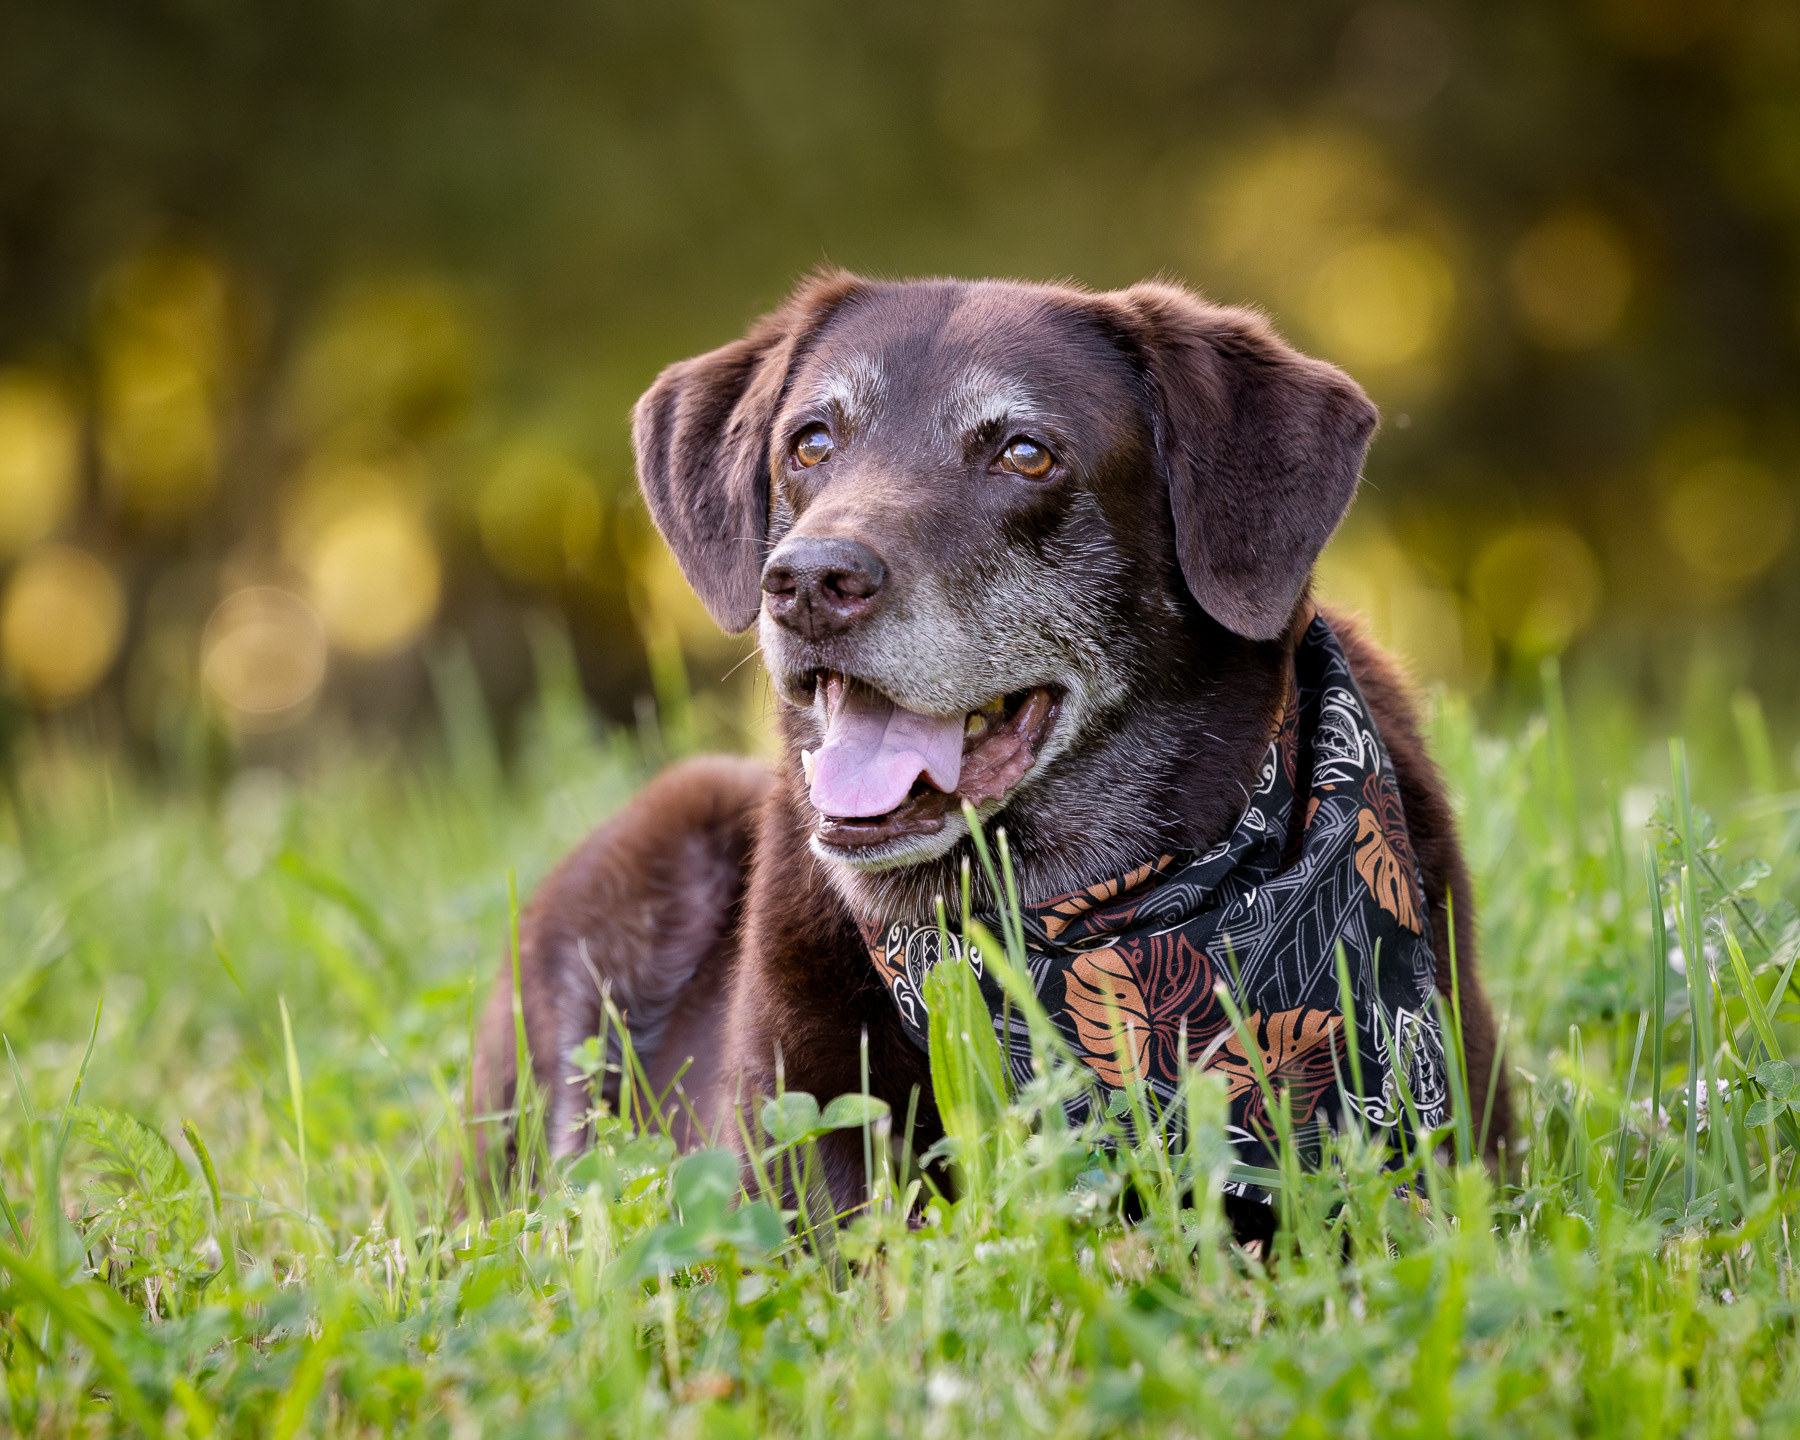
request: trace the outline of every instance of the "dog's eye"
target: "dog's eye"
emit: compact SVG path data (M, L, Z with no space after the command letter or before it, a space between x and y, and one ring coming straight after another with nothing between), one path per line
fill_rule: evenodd
M799 466L810 468L831 457L834 448L830 433L822 426L815 426L803 431L794 446L793 455Z
M1002 468L1029 478L1040 479L1049 473L1055 463L1054 457L1047 448L1029 438L1019 437L1010 442L1003 452L1000 461Z

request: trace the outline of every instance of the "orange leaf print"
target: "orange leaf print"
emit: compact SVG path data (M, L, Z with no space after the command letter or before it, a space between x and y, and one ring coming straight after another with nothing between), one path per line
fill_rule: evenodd
M1342 1024L1342 1017L1337 1012L1306 1008L1274 1013L1267 1024L1264 1054L1272 1079L1287 1078L1309 1065L1308 1056L1321 1045L1328 1043Z
M1272 1014L1265 1025L1260 1012L1251 1013L1244 1028L1257 1040L1263 1070L1273 1088L1292 1093L1292 1116L1297 1121L1307 1119L1324 1087L1332 1081L1331 1048L1342 1025L1342 1016L1332 1011L1302 1008ZM1264 1106L1254 1067L1236 1031L1228 1038L1211 1066L1225 1078L1232 1102L1247 1096L1245 1115L1260 1113Z
M1355 867L1379 906L1392 915L1403 928L1416 933L1421 929L1414 896L1413 877L1390 843L1378 816L1367 807L1360 809L1355 844Z
M1168 866L1175 857L1164 855L1154 861L1146 862L1121 876L1109 879L1051 900L1043 919L1047 938L1057 940L1069 926L1094 910L1132 891Z
M1068 970L1065 993L1066 1006L1084 1053L1083 1058L1107 1086L1122 1087L1144 1077L1144 1055L1150 1039L1149 1015L1144 997L1127 958L1115 948L1078 954ZM1114 1034L1115 1022L1123 1034L1124 1066Z

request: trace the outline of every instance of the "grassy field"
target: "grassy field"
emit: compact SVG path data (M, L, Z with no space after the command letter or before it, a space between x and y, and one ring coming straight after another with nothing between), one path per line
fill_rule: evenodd
M905 1123L854 1098L788 1096L766 1114L764 1168L805 1179L809 1142L827 1123L865 1129L879 1200L839 1231L812 1206L786 1219L738 1195L734 1168L715 1154L675 1161L666 1142L603 1119L595 1153L562 1169L533 1157L528 1178L486 1205L457 1179L471 1021L506 941L512 900L652 769L656 737L595 734L554 666L530 732L504 775L478 720L454 708L442 754L346 754L297 780L251 768L217 790L162 791L71 743L36 745L17 769L0 842L0 1018L11 1066L0 1086L0 1432L28 1435L1091 1435L1739 1435L1800 1430L1793 1285L1800 1094L1784 1052L1800 1038L1792 897L1800 883L1800 804L1749 700L1719 701L1719 742L1672 756L1660 740L1566 717L1554 682L1543 713L1504 739L1478 733L1466 708L1440 705L1434 739L1459 798L1480 893L1487 974L1507 1031L1521 1123L1504 1180L1466 1161L1470 1137L1450 1130L1399 1194L1374 1138L1347 1134L1320 1173L1279 1175L1285 1234L1269 1263L1231 1248L1217 1213L1222 1096L1210 1076L1191 1080L1178 1114L1153 1117L1129 1094L1084 1132L1058 1124L1059 1098L1080 1079L1048 1043L1033 1087L999 1094L993 1053L978 1041L934 1050L963 1196L905 1220L914 1172L885 1158ZM954 1034L971 998L946 971L933 1013ZM1130 1142L1160 1121L1189 1137L1180 1150Z

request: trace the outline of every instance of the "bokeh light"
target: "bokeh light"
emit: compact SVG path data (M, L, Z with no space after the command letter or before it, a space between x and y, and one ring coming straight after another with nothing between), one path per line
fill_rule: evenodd
M300 596L273 586L248 586L231 594L215 608L201 635L201 674L210 694L218 702L230 727L243 732L261 732L280 728L303 717L318 694L328 669L326 633L317 613Z
M21 180L0 196L0 570L52 540L79 541L129 579L128 654L105 677L133 754L173 754L203 686L195 657L206 615L241 585L285 585L329 626L331 715L431 724L434 692L403 666L336 664L352 654L388 654L440 623L467 647L505 735L532 691L521 629L540 610L566 626L591 700L627 725L681 659L697 691L755 674L694 602L633 494L628 413L660 366L728 341L821 259L868 273L1072 277L1103 290L1162 273L1225 304L1258 307L1291 344L1343 366L1382 406L1359 528L1343 537L1332 580L1421 674L1511 702L1538 684L1526 655L1576 627L1572 684L1630 673L1649 706L1683 705L1682 658L1736 645L1729 683L1758 690L1785 747L1800 695L1800 429L1795 257L1800 255L1800 27L1781 0L1603 0L1534 9L1349 0L1334 7L1051 7L1031 14L848 10L829 28L793 6L760 12L754 53L816 55L833 124L741 82L754 57L715 13L641 6L629 20L563 13L501 47L471 15L333 9L321 28L251 6L206 11L218 54L334 57L269 84L253 66L194 66L105 7L72 11L61 59L0 87ZM1556 521L1583 536L1572 582L1544 593L1511 526ZM1669 658L1647 679L1636 668L1649 648Z
M1471 572L1471 591L1491 632L1511 648L1515 656L1528 659L1561 652L1593 620L1604 591L1600 565L1586 541L1573 528L1552 522L1517 525L1500 533L1481 550Z
M1602 215L1585 209L1566 209L1546 217L1524 234L1510 255L1507 274L1519 324L1528 336L1548 349L1575 350L1596 346L1613 335L1625 315L1633 285L1631 253L1623 237Z
M107 672L118 652L125 625L125 596L116 578L102 562L81 548L51 543L30 553L13 573L0 606L0 652L13 685L33 703L48 708L67 703L88 692Z
M699 601L664 543L653 532L630 550L627 559L630 603L640 630L664 630L674 635L688 654L724 668L735 665L744 652L744 637L725 636Z
M426 473L418 461L389 460L381 462L323 462L302 473L288 497L282 524L282 549L287 560L306 578L308 595L333 645L352 655L381 656L406 648L427 627L437 610L442 580L440 555L426 518L429 489Z
M380 656L400 650L414 641L435 615L440 593L441 567L435 544L419 509L397 496L378 496L347 510L324 526L311 545L305 567L312 598L332 642L344 651L361 656Z
M499 460L479 494L477 516L483 547L500 572L525 583L548 585L595 565L602 531L602 513L598 490L589 475L559 450L544 444L527 442L510 450Z
M1479 692L1491 673L1491 647L1483 623L1451 590L1420 570L1383 527L1369 524L1335 540L1321 561L1315 584L1320 600L1360 616L1376 638L1405 656L1419 678Z
M1336 535L1319 562L1315 590L1321 600L1361 616L1376 639L1404 657L1419 679L1477 694L1487 686L1492 672L1492 643L1482 616L1443 579L1415 561L1381 522L1364 518Z
M24 370L0 372L0 556L16 556L53 532L68 514L78 496L80 439L77 416L57 386Z
M100 453L109 490L125 512L153 522L179 519L205 504L214 488L219 460L219 410L229 351L226 285L218 269L200 255L173 251L152 253L125 264L101 283L97 332Z
M1665 538L1684 562L1701 580L1728 587L1743 583L1766 571L1789 545L1794 525L1794 502L1764 465L1738 457L1717 457L1689 469L1676 482L1664 499L1661 516Z
M1320 346L1334 361L1376 372L1419 366L1441 344L1455 313L1458 287L1435 220L1401 184L1379 150L1354 131L1323 128L1282 137L1224 166L1203 193L1207 271L1232 275L1275 304L1279 319L1301 322L1295 339ZM1371 7L1376 30L1393 18L1381 7Z
M1423 235L1398 234L1371 237L1345 247L1321 266L1314 279L1309 309L1312 325L1334 357L1348 364L1381 368L1422 358L1440 339L1450 318L1455 295L1454 279L1440 249Z
M473 389L474 345L459 302L446 286L422 277L403 277L351 286L328 307L302 344L289 389L289 410L299 430L316 440L328 439L339 452L376 450L396 439L417 441L439 433L462 413Z
M1257 147L1223 167L1202 195L1209 262L1224 264L1276 285L1309 272L1334 251L1368 229L1374 218L1396 202L1398 190L1379 152L1356 133L1326 129L1287 136Z

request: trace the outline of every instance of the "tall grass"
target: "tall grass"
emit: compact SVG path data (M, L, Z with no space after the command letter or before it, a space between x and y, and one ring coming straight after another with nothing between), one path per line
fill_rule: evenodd
M1464 708L1441 707L1434 740L1459 795L1520 1119L1501 1174L1476 1164L1481 1116L1420 1141L1394 1170L1386 1137L1349 1131L1308 1171L1285 1144L1272 1186L1283 1227L1268 1255L1234 1248L1217 1196L1233 1169L1220 1082L1193 1069L1168 1107L1138 1088L1115 1094L1074 1125L1065 1103L1088 1084L1020 979L1019 929L945 916L993 965L1034 1042L1033 1074L1012 1085L968 971L946 964L930 980L933 1082L948 1134L932 1156L915 1155L911 1120L862 1095L773 1097L748 1135L757 1197L740 1193L736 1163L603 1115L592 1153L552 1163L527 1094L522 1166L495 1192L483 1190L463 1126L471 1017L509 944L512 873L521 891L643 778L638 741L588 733L568 689L553 689L507 780L480 733L438 759L342 758L297 781L242 774L218 797L158 792L97 756L47 746L21 769L0 858L0 1016L11 1079L0 1090L0 1431L214 1435L1467 1434L1789 1434L1800 1421L1792 1290L1800 1089L1785 1047L1796 1042L1796 884L1800 879L1800 797L1783 793L1754 704L1739 703L1753 792L1705 811L1693 789L1738 757L1668 755L1649 806L1635 754L1589 753L1556 702L1515 737L1480 736ZM860 1132L873 1198L858 1215L832 1216L813 1148L832 1129ZM594 1045L586 1057L596 1083L630 1048ZM1006 889L1011 859L997 834L982 858Z

